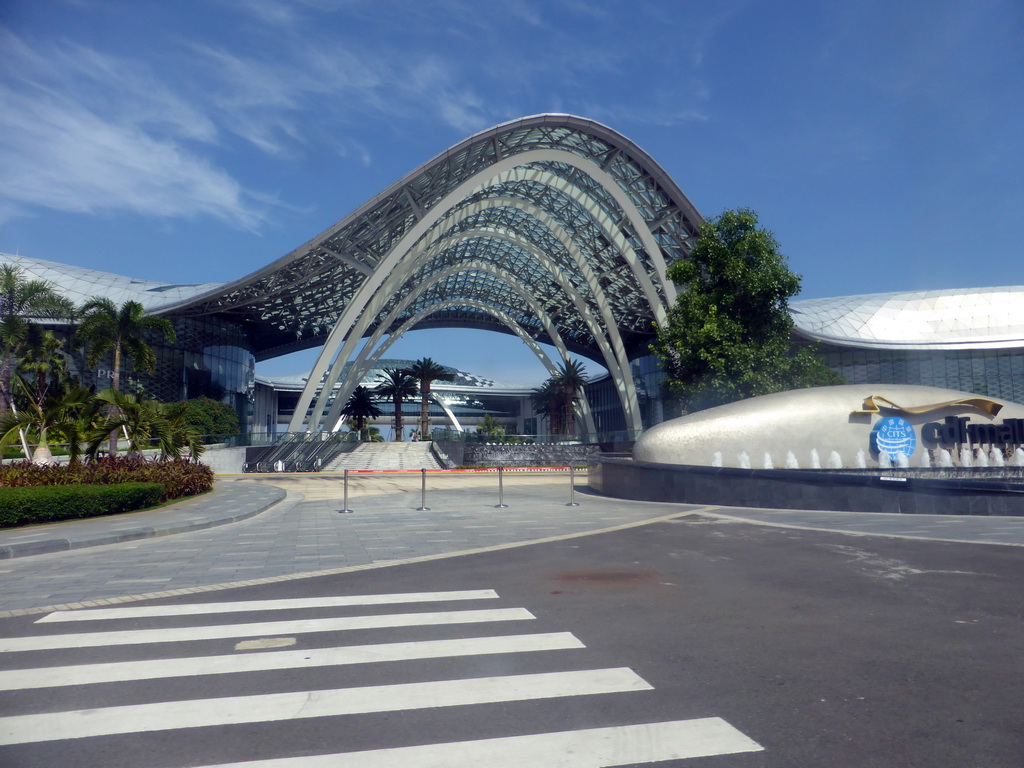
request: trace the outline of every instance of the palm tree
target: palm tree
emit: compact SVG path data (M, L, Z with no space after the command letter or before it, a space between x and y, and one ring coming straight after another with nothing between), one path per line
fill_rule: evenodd
M59 432L69 444L70 462L77 463L79 454L79 444L82 432L82 419L92 400L92 395L85 387L72 387L58 395L48 395L40 401L33 399L29 386L19 376L18 380L29 400L29 405L18 413L8 412L0 420L0 445L6 445L17 435L33 429L38 442L32 454L32 462L38 464L53 464L53 457L49 445L50 432Z
M421 398L420 421L420 439L427 439L430 433L429 399L431 390L431 384L435 381L443 381L448 382L456 380L454 374L448 369L435 362L429 356L414 362L406 371L410 375L419 382L419 387Z
M505 436L505 427L491 413L487 413L482 420L479 421L476 427L477 434L486 439L494 438L499 440Z
M394 416L395 440L399 442L403 441L402 406L404 399L414 397L418 391L415 379L405 370L394 368L384 368L382 373L377 376L379 384L375 387L374 391L379 398L391 399L394 406Z
M568 359L561 364L553 375L548 378L539 388L534 389L531 398L535 412L548 417L550 434L573 435L575 430L575 416L576 406L583 394L583 389L587 382L584 366L577 361Z
M185 420L186 403L166 404L117 391L110 388L96 394L96 401L108 403L111 407L106 418L92 433L87 452L91 455L95 455L100 445L111 432L124 431L129 442L128 455L141 456L143 450L150 447L158 447L163 458L181 458L183 448L187 449L192 458L198 458L204 449L199 431Z
M361 439L366 440L366 422L371 419L377 419L381 414L381 410L375 405L373 392L365 386L361 385L355 388L342 410L342 414L355 420L355 428L361 435Z
M166 318L145 315L144 307L138 302L128 300L120 308L106 297L93 297L82 306L83 319L76 335L76 342L87 347L87 364L92 366L109 353L113 353L112 386L113 391L120 392L120 373L123 358L130 359L136 369L151 372L155 369L156 356L152 349L144 340L146 333L159 334L172 344L176 338L173 326ZM117 431L111 433L109 450L113 455L117 449ZM113 409L117 404L111 403Z
M33 398L40 403L48 393L57 391L59 387L69 379L67 360L61 349L65 340L39 325L31 324L28 328L25 336L16 353L18 357L17 368L19 373L28 374L33 380Z
M548 417L548 430L551 435L561 434L563 411L562 404L564 399L562 393L553 376L547 379L541 386L532 390L531 399L535 414Z
M9 263L0 266L0 347L2 354L0 365L0 414L6 413L11 408L11 378L15 349L25 339L32 320L72 319L75 314L73 302L58 293L54 287L46 281L25 279L21 268Z
M561 391L562 399L563 416L562 421L566 435L571 436L575 434L575 414L577 402L582 396L584 387L588 381L584 367L578 360L566 359L559 367L553 378Z

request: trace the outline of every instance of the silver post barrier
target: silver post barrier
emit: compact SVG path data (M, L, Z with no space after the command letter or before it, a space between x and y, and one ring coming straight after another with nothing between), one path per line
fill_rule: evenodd
M498 470L498 478L499 498L499 502L496 506L496 508L507 508L507 505L503 501L503 467L499 465Z
M430 508L426 506L426 476L427 472L426 468L421 468L421 475L422 479L421 484L421 506L415 511L430 511Z
M569 472L570 482L570 500L565 506L575 507L580 505L575 500L574 466L570 463L569 467L570 473Z
M348 499L348 476L349 470L345 469L343 472L343 509L339 510L339 513L351 513L354 511L349 508Z

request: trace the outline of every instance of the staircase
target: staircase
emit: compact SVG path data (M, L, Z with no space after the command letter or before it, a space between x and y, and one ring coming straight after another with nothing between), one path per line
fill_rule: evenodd
M353 450L342 454L321 471L336 472L347 470L402 470L437 469L442 468L431 451L429 442L393 442L389 443L363 443Z

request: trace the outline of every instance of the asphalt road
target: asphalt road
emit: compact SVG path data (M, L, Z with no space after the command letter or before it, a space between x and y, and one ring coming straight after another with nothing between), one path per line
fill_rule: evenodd
M1024 765L1022 583L1024 556L1019 548L894 539L764 527L693 517L623 531L451 559L126 605L127 612L149 605L208 604L214 613L53 623L30 615L1 620L0 701L0 766L157 767L243 764L264 767L434 765L580 766L650 764L696 768L761 766L1008 767ZM461 596L427 595L427 602L224 611L234 601L462 591L495 590ZM288 652L298 652L298 668L253 670L246 667ZM693 750L710 756L642 762L672 749ZM215 674L197 674L185 659L208 656ZM213 637L181 640L174 629L199 628ZM155 672L110 664L151 659ZM301 756L341 754L322 763L286 762ZM498 637L507 645L470 651L457 644L492 643ZM310 668L332 652L355 657ZM697 729L681 735L659 728ZM299 620L308 624L251 624ZM527 640L538 649L513 647ZM402 618L412 613L442 618Z

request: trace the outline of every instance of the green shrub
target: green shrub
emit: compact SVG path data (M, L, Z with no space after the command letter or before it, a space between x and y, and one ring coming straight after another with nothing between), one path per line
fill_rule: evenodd
M117 514L154 506L159 503L164 493L164 485L152 482L131 482L114 485L70 485L4 488L0 488L0 527L7 527Z
M235 410L228 404L204 396L197 398L181 401L185 405L184 420L196 428L205 441L219 442L240 432L238 416Z
M115 485L132 482L159 483L163 490L161 501L191 496L211 490L214 480L214 473L209 466L181 459L177 460L168 459L151 461L139 458L109 457L97 461L81 463L73 466L63 465L42 466L23 461L0 466L0 487L12 488L46 486L85 485Z

